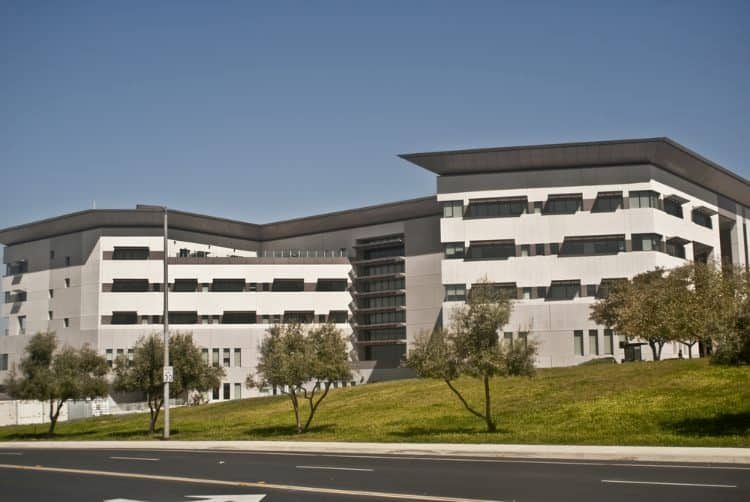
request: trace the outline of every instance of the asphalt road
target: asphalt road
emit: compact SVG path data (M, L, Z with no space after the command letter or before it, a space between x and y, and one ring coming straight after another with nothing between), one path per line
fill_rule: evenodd
M725 502L750 500L750 466L608 462L359 455L197 451L135 450L19 450L0 450L0 500L7 501L159 501L182 502L192 501L237 502L385 500L510 501L580 501L584 500L693 501L718 500Z

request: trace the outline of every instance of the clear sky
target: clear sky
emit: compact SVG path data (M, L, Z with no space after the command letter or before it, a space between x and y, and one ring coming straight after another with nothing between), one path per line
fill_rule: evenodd
M436 184L432 175L396 157L401 152L654 136L668 136L748 178L750 172L750 2L715 1L579 2L440 2L436 1L318 2L152 2L2 1L0 8L0 228L91 207L127 208L143 202L259 223L431 194Z

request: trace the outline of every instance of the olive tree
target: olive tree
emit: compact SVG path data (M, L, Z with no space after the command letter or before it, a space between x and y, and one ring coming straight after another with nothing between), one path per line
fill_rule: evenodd
M115 363L115 374L114 387L119 391L144 393L150 412L149 433L154 433L157 420L164 401L163 375L164 357L164 347L161 335L154 334L140 338L135 346L132 361L123 356L118 357ZM191 333L179 333L170 336L169 347L170 365L174 368L173 381L170 385L170 398L185 397L191 391L205 392L218 386L225 373L223 368L209 366L202 359L200 348L195 345Z
M297 433L303 433L308 430L318 408L328 394L333 382L348 380L351 376L345 340L342 332L331 323L314 326L307 334L300 324L273 325L268 331L268 335L261 344L259 361L255 375L249 375L245 384L250 388L274 387L290 397L294 413ZM303 424L301 404L306 401L308 405L308 414Z
M50 424L48 434L52 436L63 405L70 400L90 399L107 395L107 386L106 377L108 369L105 359L86 345L78 350L66 345L58 350L58 343L55 333L38 333L31 338L25 348L25 355L20 364L20 375L13 368L6 382L7 390L12 397L19 399L30 399L48 402Z
M418 337L410 351L406 364L421 377L443 380L468 412L483 420L489 432L496 432L497 426L492 414L491 399L491 380L496 377L516 375L533 375L536 345L532 342L511 344L501 343L498 331L508 322L512 308L510 300L502 295L493 285L484 280L473 286L466 304L454 310L451 328L447 330L437 330L431 333L423 333ZM463 375L481 381L484 393L483 407L479 409L472 405L455 385L455 380Z

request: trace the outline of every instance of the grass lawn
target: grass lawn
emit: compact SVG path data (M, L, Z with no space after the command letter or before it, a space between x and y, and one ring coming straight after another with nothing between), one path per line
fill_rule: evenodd
M614 445L750 446L750 367L725 367L709 365L706 360L673 360L656 363L604 364L540 370L534 378L496 379L493 390L493 409L498 425L497 433L485 433L483 422L467 413L442 381L405 380L333 390L321 406L309 432L301 436L294 434L291 404L286 396L241 400L172 410L172 438L184 440L289 440L403 442L595 444ZM57 424L57 440L132 439L149 439L147 413L121 417L102 417ZM0 427L0 440L42 439L47 425ZM481 387L478 382L462 378L456 386L465 390L469 401L480 407Z

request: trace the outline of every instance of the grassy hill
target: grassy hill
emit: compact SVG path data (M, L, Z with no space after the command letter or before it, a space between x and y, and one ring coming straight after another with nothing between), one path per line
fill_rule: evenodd
M482 422L465 411L443 382L424 380L405 380L334 390L320 408L310 432L302 436L294 435L291 406L286 396L235 401L172 410L172 438L187 440L249 440L290 439L332 441L505 443L610 444L631 445L750 446L750 367L723 367L710 365L704 360L675 360L657 363L603 364L540 370L534 378L497 379L494 385L493 407L498 423L498 433L485 433ZM103 417L58 424L57 437L62 440L129 439L147 439L148 416L140 414L121 417ZM42 438L46 425L0 427L0 440ZM473 404L481 402L480 385L465 378L458 383Z

